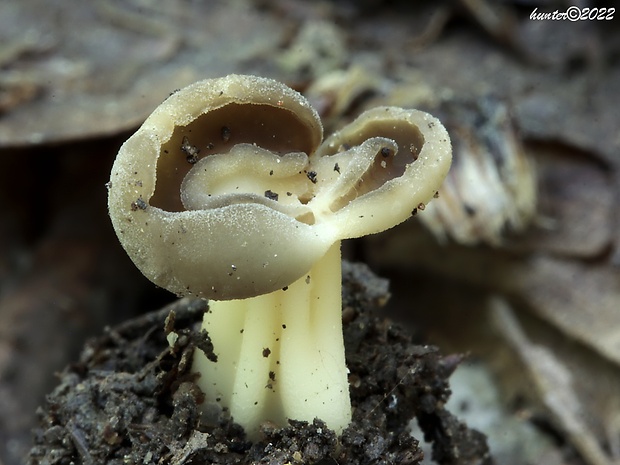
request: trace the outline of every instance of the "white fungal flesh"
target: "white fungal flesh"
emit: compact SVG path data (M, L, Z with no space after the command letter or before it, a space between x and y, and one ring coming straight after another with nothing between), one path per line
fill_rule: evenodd
M203 374L200 381L209 401L220 401L247 430L255 433L261 421L270 420L283 425L288 418L310 420L317 416L340 432L351 418L341 326L339 243L343 239L381 232L407 219L419 205L428 203L446 175L452 158L448 133L434 117L420 111L386 107L370 110L321 144L322 128L319 118L304 97L280 83L257 77L232 75L224 78L202 81L170 95L122 147L113 166L109 191L109 212L118 237L135 264L151 281L179 295L193 295L211 299L211 312L205 314L204 325L212 339L219 362L210 362L197 350L194 366Z

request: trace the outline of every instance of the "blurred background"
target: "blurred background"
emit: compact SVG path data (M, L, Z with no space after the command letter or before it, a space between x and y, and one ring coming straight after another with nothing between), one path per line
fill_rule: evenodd
M171 0L163 3L151 0L18 0L5 0L0 7L0 252L0 465L20 465L27 453L38 406L55 384L54 374L75 359L85 340L102 332L103 327L158 308L175 298L144 279L119 246L106 214L106 183L118 147L172 91L200 79L239 72L276 78L305 94L320 112L327 135L367 108L384 104L422 108L438 116L449 130L454 148L454 165L439 197L415 217L389 232L345 244L346 257L367 262L378 274L390 278L392 296L384 314L409 326L421 343L437 344L444 351L470 354L453 377L452 411L488 435L498 464L620 464L620 233L617 207L620 191L620 19L611 1L479 0L410 1L352 0Z

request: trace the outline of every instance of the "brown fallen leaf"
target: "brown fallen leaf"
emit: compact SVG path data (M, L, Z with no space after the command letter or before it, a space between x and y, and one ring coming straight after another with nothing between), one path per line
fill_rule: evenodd
M283 20L267 15L252 7L252 1L228 2L180 2L149 4L131 1L102 1L84 2L66 0L50 3L43 0L25 0L18 2L3 2L0 7L0 113L4 110L0 125L0 148L64 141L116 134L140 124L149 113L174 90L199 79L250 70L274 74L277 70L271 52L282 42L286 28ZM43 46L34 47L24 31L36 31L35 39ZM15 83L3 88L3 82Z
M609 465L620 463L620 456L611 457L603 448L601 438L591 426L591 405L585 405L582 401L583 392L578 392L576 377L581 375L581 370L575 370L573 366L566 365L561 357L555 354L555 347L534 343L529 339L509 305L504 299L495 297L490 303L491 317L497 329L516 352L528 369L528 373L543 404L548 410L557 424L584 457L590 465ZM620 399L620 393L611 393L617 403ZM620 417L620 411L616 408L614 413L616 417ZM618 382L618 373L616 369L615 376Z

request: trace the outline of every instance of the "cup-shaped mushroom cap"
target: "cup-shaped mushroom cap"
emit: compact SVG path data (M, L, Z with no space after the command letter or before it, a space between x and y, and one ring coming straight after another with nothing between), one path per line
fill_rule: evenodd
M324 181L317 193L317 202L328 203L327 208L331 211L341 239L357 237L384 231L406 220L431 200L448 172L451 161L451 147L449 135L439 120L427 113L418 110L393 107L377 107L365 112L344 128L327 138L314 154L311 161Z
M299 93L273 80L249 76L232 75L225 78L201 81L173 94L157 108L138 131L122 146L113 167L109 191L109 212L119 239L138 268L153 282L180 295L190 294L219 300L244 298L268 293L291 284L309 270L337 240L383 231L407 219L418 206L429 201L445 176L450 163L450 143L446 131L437 120L424 112L383 107L366 112L352 123L322 143L322 126L316 113Z
M234 195L252 193L252 188L260 185L256 178L261 177L264 185L273 176L280 176L281 165L296 168L296 179L311 184L305 175L299 174L300 160L307 165L307 154L314 152L322 138L322 126L315 111L301 95L284 85L272 80L250 76L232 75L224 78L201 81L173 94L157 108L141 127L121 148L113 166L109 189L109 213L120 241L138 268L156 284L180 295L190 294L217 299L244 298L274 291L289 284L301 276L322 256L336 239L327 226L313 228L268 205L277 202L266 193L268 186L260 194L266 203ZM183 205L181 185L190 172L202 169L203 160L219 153L228 158L232 165L219 163L219 178L226 178L232 171L230 196L222 195L217 206ZM260 147L262 156L254 157L252 163L232 169L235 158L245 162ZM214 165L218 165L217 157L213 156Z

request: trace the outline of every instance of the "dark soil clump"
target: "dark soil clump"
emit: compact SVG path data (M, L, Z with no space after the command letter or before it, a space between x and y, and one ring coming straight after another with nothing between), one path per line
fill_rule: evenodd
M387 281L374 277L365 266L344 263L343 316L354 420L339 438L318 419L311 423L293 421L284 429L267 424L262 427L263 439L255 443L246 440L243 430L224 412L200 415L198 405L204 400L189 371L192 354L196 347L210 351L209 341L199 331L201 318L207 304L203 301L183 299L164 309L127 322L106 332L86 346L79 361L62 372L59 386L51 393L40 412L40 426L35 433L29 464L53 465L202 464L315 464L319 465L416 464L424 457L417 440L408 433L408 422L415 417L428 440L433 442L433 459L441 464L491 464L485 437L461 423L443 408L450 394L448 378L461 360L460 356L441 356L435 347L414 345L410 334L391 322L373 316L371 311L387 298ZM179 336L171 350L165 334L173 330Z

